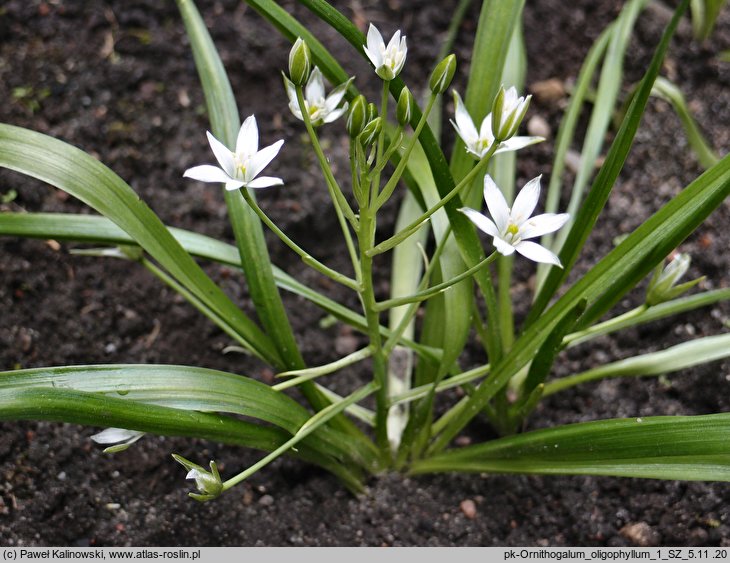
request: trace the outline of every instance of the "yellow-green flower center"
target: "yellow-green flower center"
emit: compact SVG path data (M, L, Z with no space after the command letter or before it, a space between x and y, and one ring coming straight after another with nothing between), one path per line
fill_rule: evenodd
M514 236L518 234L519 232L519 228L516 224L512 223L507 227L507 233L508 233Z

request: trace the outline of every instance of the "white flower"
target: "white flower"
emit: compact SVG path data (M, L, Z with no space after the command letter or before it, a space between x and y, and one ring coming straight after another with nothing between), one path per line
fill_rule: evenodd
M559 230L567 221L570 215L548 213L532 217L531 216L538 202L540 191L540 176L529 181L518 194L510 210L502 193L490 176L486 175L484 179L484 198L493 220L470 208L460 209L478 228L493 237L493 243L498 252L506 256L513 254L515 250L530 260L562 266L557 256L539 244L526 240Z
M211 147L220 167L209 165L197 166L186 170L183 176L204 182L225 183L226 190L234 190L242 187L253 188L262 188L284 184L281 178L263 176L256 178L260 173L277 155L284 141L280 140L264 149L258 150L259 138L257 125L255 117L251 115L243 123L238 134L235 152L231 151L222 143L215 138L210 132L206 132Z
M210 461L210 472L199 465L192 462L175 453L171 456L187 470L186 479L191 479L195 481L196 486L198 493L189 492L189 496L201 502L203 502L217 498L223 492L224 487L215 461Z
M317 126L334 121L342 115L347 109L347 103L338 108L350 83L352 78L333 89L329 96L325 96L324 79L319 67L315 67L309 77L304 92L304 101L305 109L313 125ZM297 98L295 85L285 76L285 85L287 94L289 98L289 108L298 119L303 119Z
M91 439L98 444L115 444L104 449L105 453L116 453L125 450L138 440L145 434L144 432L118 428L108 428L100 432L91 436Z
M495 137L492 130L492 113L488 114L483 120L478 131L459 94L454 89L455 121L451 122L459 136L465 144L467 152L480 160L495 142ZM518 150L544 140L544 138L536 136L516 136L500 143L494 154Z
M367 41L363 50L375 68L376 73L384 80L393 80L401 71L405 62L407 52L406 39L404 35L401 39L401 34L400 30L396 31L386 47L385 43L381 34L377 28L372 24L370 24L367 35Z

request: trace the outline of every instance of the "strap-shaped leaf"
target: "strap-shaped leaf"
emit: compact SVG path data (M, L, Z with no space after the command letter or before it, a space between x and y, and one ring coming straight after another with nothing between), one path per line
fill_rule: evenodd
M460 471L469 472L598 475L668 479L730 481L730 413L713 415L695 416L657 417L606 420L568 425L552 429L532 431L518 436L494 440L484 444L446 451L434 457L416 461L411 468L411 473L423 473Z
M241 337L250 343L251 349L258 356L275 365L279 365L281 361L269 338L213 283L170 233L163 223L124 181L111 170L86 153L68 144L39 133L5 124L0 124L0 165L46 182L76 197L115 223L154 258L176 279L200 300L230 323Z
M33 388L0 388L0 420L40 420L98 426L125 428L162 435L173 436L194 437L267 451L273 451L291 438L291 434L279 428L264 426L218 414L213 414L167 407L87 392L58 388L37 387ZM361 478L358 472L312 447L308 441L303 441L296 450L287 454L321 466L339 477L354 493L362 490Z
M0 373L0 390L37 389L64 389L84 392L189 411L233 413L254 418L275 425L294 435L311 415L294 400L262 383L239 375L215 370L179 365L94 365L26 369ZM331 455L359 458L350 438L328 428L324 428L312 438L312 444Z
M8 235L47 239L52 239L113 245L133 245L136 241L105 217L91 215L48 213L0 213L0 235ZM339 320L363 332L367 331L365 317L301 283L277 267L273 266L274 276L278 287L307 299ZM240 268L239 254L234 246L210 237L182 229L171 227L167 228L188 253L194 256L235 267ZM420 355L433 361L437 361L440 355L440 350L420 345L408 338L403 338L399 341ZM386 338L390 335L390 331L383 327L382 334Z

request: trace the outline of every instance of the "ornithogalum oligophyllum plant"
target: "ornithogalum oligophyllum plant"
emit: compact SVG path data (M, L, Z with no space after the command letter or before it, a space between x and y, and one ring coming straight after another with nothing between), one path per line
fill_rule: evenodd
M79 251L135 261L181 295L226 333L236 347L276 370L279 382L270 386L240 374L183 366L151 365L82 366L9 371L0 376L0 418L35 418L97 424L107 429L91 437L112 453L128 449L146 433L192 436L252 447L267 452L257 463L224 480L214 460L203 466L174 454L198 489L190 495L198 501L213 500L283 454L293 456L331 471L351 490L360 491L367 476L390 468L416 473L457 471L589 474L665 478L730 480L729 414L604 420L528 432L529 420L543 397L606 377L657 375L730 356L729 335L707 336L661 351L622 360L563 377L552 375L564 348L588 343L598 336L729 298L730 289L684 294L704 278L679 283L691 265L684 252L665 265L666 258L730 194L730 159L721 159L574 282L563 288L620 172L685 1L667 29L590 191L563 194L559 176L590 77L580 75L561 135L545 202L541 203L541 176L528 180L515 196L515 154L529 155L530 146L545 139L518 134L531 104L506 61L519 60L520 41L512 41L508 54L501 46L519 26L518 17L504 9L481 19L465 100L453 89L453 107L446 106L457 135L449 164L432 128L442 126L433 117L456 75L456 57L445 51L429 77L422 107L400 77L408 56L406 38L397 30L388 42L373 24L364 35L333 11L322 15L373 67L367 79L378 81L381 93L376 103L368 100L322 45L309 36L294 41L283 85L294 123L302 126L319 165L349 266L337 269L316 258L266 215L267 189L297 191L297 181L262 174L274 168L284 140L267 145L271 124L249 115L242 124L225 71L198 12L190 2L179 2L206 96L212 125L206 136L217 165L203 164L181 171L186 178L222 185L236 245L165 226L123 181L95 159L57 140L9 125L0 125L0 165L43 179L86 202L106 217L0 213L0 233L97 242L115 247ZM323 366L306 367L278 292L283 289L298 295L367 337L364 347ZM309 267L355 294L361 309L353 310L273 267L260 226L266 226ZM238 308L198 265L192 256L241 268L256 311L258 323ZM528 260L538 269L532 306L519 327L512 312L513 260ZM466 447L453 447L454 440L476 416L487 420L502 438ZM333 393L328 382L340 372L365 361L372 376L344 394ZM349 140L349 173L337 173L322 136L345 135ZM630 12L599 39L586 68L595 71L595 53L626 40ZM628 311L612 316L613 307L650 274L642 303ZM290 17L261 5L259 9L290 37L302 31ZM382 222L381 211L393 198L401 203L394 231ZM466 360L463 352L472 335L483 351L481 360ZM382 271L391 252L390 292L384 294ZM286 392L296 386L307 405L300 404ZM586 152L586 170L592 170L597 153ZM559 209L562 194L569 198L570 213ZM606 111L603 98L592 111ZM595 126L588 133L604 138Z

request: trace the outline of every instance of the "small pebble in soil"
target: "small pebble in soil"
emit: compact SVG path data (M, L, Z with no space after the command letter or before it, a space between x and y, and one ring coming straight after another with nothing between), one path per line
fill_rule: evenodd
M266 494L261 497L258 502L261 506L265 506L266 507L270 506L274 504L274 498L270 495Z
M474 501L470 499L464 499L460 504L460 508L465 517L471 520L475 518L477 514L477 510L476 505Z
M646 522L640 522L636 523L631 523L626 525L620 529L619 533L634 544L643 547L653 546L658 544L660 540L658 533Z
M549 79L532 83L529 87L529 91L534 95L536 99L543 103L553 103L558 101L566 96L565 86L561 80L556 78Z
M529 135L535 136L539 136L547 139L551 137L551 130L550 126L546 120L542 116L538 115L533 115L529 120L527 124L527 131Z

